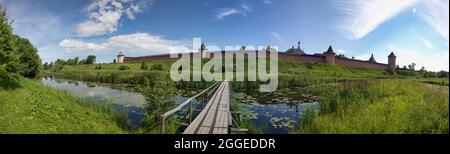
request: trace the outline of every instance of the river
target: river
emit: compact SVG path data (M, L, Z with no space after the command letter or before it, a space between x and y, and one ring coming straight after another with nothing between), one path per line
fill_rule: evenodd
M57 79L46 77L42 79L42 83L50 87L60 90L66 91L78 97L97 100L99 102L105 104L112 104L113 108L116 110L127 113L128 123L132 128L136 127L145 116L147 111L143 106L145 99L140 93L132 92L125 90L116 88L111 84L100 84L60 79ZM249 111L244 115L251 119L251 124L263 129L264 133L273 134L286 134L291 129L297 127L301 119L301 113L308 108L318 106L317 102L312 103L294 104L270 104L248 103L241 103L240 106ZM181 96L177 99L181 102L188 98Z

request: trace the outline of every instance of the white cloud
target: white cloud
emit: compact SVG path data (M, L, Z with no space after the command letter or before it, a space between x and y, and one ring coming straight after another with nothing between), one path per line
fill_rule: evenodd
M67 25L65 21L66 19L61 17L60 15L50 11L42 7L42 3L39 1L32 1L34 2L13 0L14 1L4 1L0 2L0 4L6 9L9 20L13 20L13 27L14 33L22 37L29 39L32 44L38 49L38 53L41 59L45 62L45 61L54 60L53 58L65 56L57 54L60 50L54 42L57 42L66 37L70 35L70 25Z
M360 60L369 60L371 56L370 54L365 54L363 55L355 56L355 59Z
M225 17L238 14L242 15L246 17L247 15L247 13L251 13L252 11L250 7L247 5L243 4L238 8L222 8L216 9L216 13L215 15L216 19L220 20L224 20Z
M106 42L100 43L95 43L83 41L82 40L66 39L62 40L59 44L60 48L64 49L65 51L72 52L116 52L120 51L133 52L146 52L150 54L154 54L169 53L171 48L178 48L186 46L186 41L182 41L164 39L162 36L153 35L146 33L134 33L136 34L122 35L114 36L109 38ZM179 52L185 52L184 50Z
M14 22L12 24L14 32L22 37L27 37L34 45L38 44L46 43L60 36L65 34L64 31L65 31L62 19L56 14L48 12L47 10L39 8L36 3L29 3L21 1L3 1L2 5L6 8L8 19Z
M422 53L415 50L414 49L404 48L396 46L390 45L389 48L392 49L397 56L397 64L401 67L405 65L408 65L412 63L416 63L416 66L419 70L423 65L427 70L432 71L449 70L449 51L443 51L431 53Z
M417 0L363 0L351 0L347 1L337 1L336 4L345 17L344 19L339 21L338 25L338 29L344 31L346 35L349 39L356 40L362 38L367 35L374 30L381 24L390 19L399 13L413 6L417 3Z
M419 16L419 17L433 27L443 37L448 40L449 38L449 1L447 0L423 0L421 4L423 4L424 8L423 10L419 11L418 10Z
M283 42L285 42L283 38L279 33L275 32L270 32L268 33L278 41L283 44L285 43Z
M336 53L341 54L345 54L346 52L346 50L345 50L340 49L336 51Z
M429 40L419 36L418 38L423 42L426 47L430 49L434 49L434 47L432 41Z
M264 3L268 5L272 5L270 4L274 3L270 0L263 0L263 4Z
M98 0L89 5L85 10L88 14L88 19L81 23L76 26L75 32L81 37L86 37L102 35L112 33L117 31L121 18L126 15L127 19L134 20L135 18L135 14L139 13L143 11L143 9L147 8L151 5L151 1L145 0L134 2L134 0Z
M222 20L226 17L234 14L242 14L244 13L236 9L232 8L220 8L222 9L218 9L217 8L215 17L220 20Z

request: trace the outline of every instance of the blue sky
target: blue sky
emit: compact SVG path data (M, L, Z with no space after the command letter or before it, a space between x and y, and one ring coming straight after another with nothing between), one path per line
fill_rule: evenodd
M90 54L96 54L99 62L111 62L121 50L128 56L136 56L166 53L169 47L176 46L191 47L193 37L199 37L208 45L215 45L223 49L227 46L250 45L254 46L275 45L283 52L301 40L303 49L309 54L322 52L332 45L336 51L350 57L366 60L373 53L378 62L386 63L388 54L392 51L397 55L398 64L402 66L415 62L419 68L424 66L430 71L449 70L449 13L448 0L404 0L400 1L384 0L348 0L344 1L332 0L100 0L96 1L92 0L0 0L0 4L6 8L10 19L14 20L14 32L30 39L38 49L43 62L53 61L59 58L65 59L77 56L84 57Z

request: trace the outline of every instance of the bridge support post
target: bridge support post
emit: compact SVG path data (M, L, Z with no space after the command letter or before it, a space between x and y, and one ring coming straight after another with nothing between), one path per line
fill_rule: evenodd
M161 134L165 134L165 123L166 117L164 116L162 116L161 122L161 126L160 130L161 128L160 132Z
M190 106L189 113L190 111L189 116L189 125L192 121L193 107L192 101L190 102Z

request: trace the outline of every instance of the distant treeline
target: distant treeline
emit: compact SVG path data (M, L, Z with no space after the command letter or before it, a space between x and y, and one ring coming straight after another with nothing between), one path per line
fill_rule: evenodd
M54 62L50 62L50 63L47 62L43 64L43 69L45 70L49 70L51 69L56 70L54 69L58 70L62 69L64 65L77 65L90 64L94 64L96 61L96 56L94 55L90 55L85 59L81 59L80 61L79 57L76 57L72 59L68 59L66 60L62 59L58 59Z
M403 76L421 76L427 78L445 78L449 77L449 72L442 70L437 72L431 71L427 71L425 67L421 67L421 69L420 70L416 70L416 64L414 63L412 63L407 66L405 65L402 67L401 68L398 64L396 67L396 73Z

